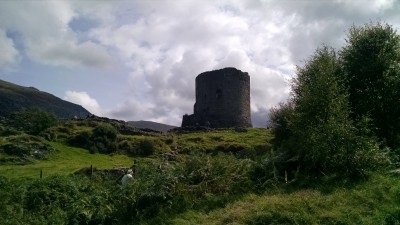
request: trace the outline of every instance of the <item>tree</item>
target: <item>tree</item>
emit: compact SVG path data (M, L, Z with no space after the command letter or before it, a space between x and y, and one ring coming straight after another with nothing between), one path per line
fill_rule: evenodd
M270 111L269 117L270 116L269 123L271 127L274 134L274 144L277 145L281 145L283 141L289 138L292 134L290 130L290 125L294 112L294 106L293 102L288 101L290 102L280 104L279 107L273 108Z
M340 52L340 59L343 71L342 75L349 92L349 99L352 111L351 115L354 121L364 117L370 117L372 124L371 129L375 129L377 134L381 141L391 147L400 147L400 60L400 37L390 25L378 23L374 24L370 23L360 27L353 26L350 30L347 39L347 44Z
M325 173L347 160L345 158L349 150L346 145L351 132L351 124L349 120L348 113L349 112L346 93L344 88L338 81L338 76L340 71L340 67L334 50L328 47L324 47L317 50L304 67L297 67L297 78L293 80L292 91L292 100L295 106L295 111L294 118L292 122L292 130L299 145L298 149L299 159L310 169Z
M28 110L27 110L17 113L13 119L11 119L14 126L25 131L25 132L36 135L50 127L51 127L57 124L58 120L58 119L54 113L48 112L39 108L32 108Z
M292 84L292 96L290 103L273 114L278 116L271 118L275 121L273 131L281 131L283 126L287 135L277 134L284 139L281 143L287 161L297 161L297 170L301 169L306 173L329 174L344 174L349 176L362 174L367 168L383 163L385 157L380 152L377 142L373 139L360 136L358 130L354 127L350 118L350 111L348 101L347 89L340 80L341 67L333 49L325 46L318 49L303 67L297 67L297 75ZM291 166L285 170L294 170L293 166Z

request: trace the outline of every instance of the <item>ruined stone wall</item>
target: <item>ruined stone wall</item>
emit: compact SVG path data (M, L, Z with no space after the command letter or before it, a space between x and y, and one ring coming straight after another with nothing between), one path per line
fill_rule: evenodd
M194 115L185 115L182 122L182 126L208 126L216 128L231 127L251 127L250 106L250 79L249 74L233 68L221 69L202 73L196 77L196 102L194 106Z

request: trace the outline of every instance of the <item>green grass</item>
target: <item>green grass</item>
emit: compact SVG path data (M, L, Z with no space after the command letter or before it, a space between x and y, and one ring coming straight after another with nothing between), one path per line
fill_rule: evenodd
M79 176L66 176L85 167L93 167L101 169L132 165L133 158L123 155L90 154L86 149L66 146L61 140L48 143L58 151L50 154L47 160L35 160L32 164L22 165L0 165L0 175L10 179L0 179L7 186L1 187L0 196L7 197L0 205L10 205L0 209L0 216L14 218L13 222L30 215L27 220L32 224L46 224L54 218L58 218L59 222L53 224L65 224L67 220L65 216L82 219L82 224L99 224L94 218L82 217L90 208L99 217L104 215L119 220L119 224L130 224L137 220L139 224L176 224L180 225L199 224L229 224L233 225L246 224L254 225L261 224L328 224L342 224L391 225L400 224L400 176L377 171L365 180L344 180L334 181L324 178L317 180L301 180L288 184L278 183L263 190L255 191L246 172L258 160L260 155L252 153L253 158L238 153L245 152L263 153L271 148L272 135L269 130L252 128L244 132L228 130L147 136L137 135L120 135L119 139L129 142L132 146L145 139L161 142L178 153L178 161L164 162L156 153L150 158L138 158L135 177L128 190L121 195L119 186L114 182L97 177L91 179ZM54 128L54 133L59 136L65 135L65 139L72 133L92 129L88 126L72 124L65 128L61 127ZM41 200L46 200L48 196L71 205L67 214L63 204L48 206L43 203L41 207L44 211L35 211ZM25 209L30 198L37 199L31 211ZM35 219L43 215L52 215L41 219L43 223L35 223ZM75 199L66 194L65 189L76 194ZM190 152L207 152L212 154L184 154ZM42 169L45 179L38 179ZM31 192L32 187L38 193L45 193L41 195ZM0 137L0 144L5 144L5 139ZM37 179L17 179L21 177ZM228 153L213 154L219 151Z
M171 224L205 224L209 225L226 224L305 224L363 224L367 225L384 224L400 224L400 177L396 176L375 174L369 180L361 182L353 186L337 184L332 187L328 187L332 190L326 193L323 191L326 187L308 189L300 188L294 191L287 193L284 187L261 195L249 194L238 201L230 203L225 207L207 213L200 211L188 211L178 216L171 221Z
M186 134L174 134L146 137L141 135L137 136L119 135L124 139L130 140L134 143L144 139L158 139L165 143L173 150L182 150L182 153L193 151L209 152L222 151L229 151L233 152L238 151L266 151L270 146L270 141L272 137L270 131L263 129L251 128L244 132L237 132L231 129L210 131L211 132L198 132ZM37 160L30 164L24 165L0 165L0 174L7 177L38 177L42 169L44 176L57 175L65 175L70 174L84 167L90 167L90 165L98 169L112 168L116 166L132 166L133 158L123 155L90 154L87 150L65 145L63 141L56 138L57 141L49 142L57 151L51 154L47 160ZM79 131L90 130L89 126L78 125L73 123L51 129L59 136L68 135ZM0 138L0 142L4 142L4 138ZM1 157L7 157L4 153Z
M0 165L0 175L11 178L18 177L39 177L41 169L43 172L43 176L60 175L67 175L75 172L82 168L92 166L98 169L104 169L123 166L128 167L132 166L133 158L123 155L90 154L87 150L79 148L71 147L55 142L49 143L58 151L53 153L52 153L47 160L40 161L38 160L31 164L23 165Z
M222 150L231 148L235 148L240 149L240 148L256 150L257 151L263 151L270 148L270 142L273 137L270 131L266 129L254 128L250 128L245 132L237 132L232 129L217 130L209 132L196 132L184 134L175 135L174 139L178 149L185 151L200 151L211 152L217 149L221 149Z

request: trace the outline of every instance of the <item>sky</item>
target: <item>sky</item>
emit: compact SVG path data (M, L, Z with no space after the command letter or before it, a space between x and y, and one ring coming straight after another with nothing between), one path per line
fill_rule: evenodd
M287 100L290 93L290 81L295 75L297 66L303 65L316 49L324 44L339 49L346 44L345 39L350 27L378 21L387 23L400 31L400 0L207 0L89 0L51 1L29 0L0 0L0 79L24 86L32 86L68 101L79 104L95 115L128 121L147 120L180 126L183 114L192 114L195 101L195 77L202 72L229 67L233 67L249 73L251 82L251 106L253 127L266 127L269 109Z

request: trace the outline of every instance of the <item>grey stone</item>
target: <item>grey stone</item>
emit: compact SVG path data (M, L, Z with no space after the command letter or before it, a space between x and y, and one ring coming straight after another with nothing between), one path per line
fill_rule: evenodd
M223 68L225 69L216 70L202 73L196 77L196 102L194 105L194 114L190 115L183 115L182 127L201 126L213 128L247 127L252 127L250 109L250 78L247 72L243 72L234 68Z

